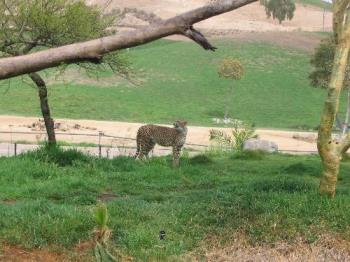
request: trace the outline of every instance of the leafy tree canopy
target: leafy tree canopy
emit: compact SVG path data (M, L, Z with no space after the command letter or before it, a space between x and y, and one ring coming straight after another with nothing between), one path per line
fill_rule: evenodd
M295 9L296 9L294 1L290 0L260 0L261 4L265 6L265 10L268 17L273 17L273 19L278 19L280 23L285 20L290 20L293 18Z
M333 63L335 52L336 43L333 36L329 38L321 42L321 43L316 49L310 61L314 69L310 74L309 77L311 81L312 86L317 87L324 88L328 88L329 83L333 67ZM345 89L350 87L350 57L346 70L346 74L344 84Z
M0 26L0 55L4 57L28 53L28 52L45 48L55 47L76 42L84 41L101 37L109 34L114 33L113 29L117 15L106 14L96 6L87 6L84 1L78 0L0 0ZM127 62L123 56L118 52L113 52L105 57L104 61L115 71L126 73ZM96 67L90 64L89 67Z

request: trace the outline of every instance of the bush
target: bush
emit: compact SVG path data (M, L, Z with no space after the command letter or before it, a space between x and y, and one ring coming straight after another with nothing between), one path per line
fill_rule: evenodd
M215 129L210 130L210 140L212 140L217 143L220 147L224 147L238 151L242 151L243 150L244 142L251 138L255 138L259 137L255 134L255 126L252 124L241 123L241 125L237 122L233 124L233 128L231 130L231 134L227 134L224 132L220 130L213 130Z
M37 150L33 151L27 153L22 155L23 157L27 157L44 162L53 163L57 164L59 166L72 166L74 162L88 162L90 158L90 157L79 151L75 149L69 149L65 150L59 146L50 146L46 144L46 145L39 147Z

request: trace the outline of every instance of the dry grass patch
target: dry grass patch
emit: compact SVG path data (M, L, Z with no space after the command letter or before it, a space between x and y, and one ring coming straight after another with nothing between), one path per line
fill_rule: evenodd
M183 260L198 261L211 261L215 262L234 261L244 262L253 261L279 262L286 261L295 262L303 261L307 262L326 261L336 261L343 262L350 261L350 242L335 235L322 235L317 241L310 243L305 239L299 238L292 242L291 243L283 241L278 242L272 245L265 244L259 245L252 245L244 234L236 234L233 240L223 248L220 244L220 240L216 239L210 240L211 246L209 247L204 247L191 254L185 256Z

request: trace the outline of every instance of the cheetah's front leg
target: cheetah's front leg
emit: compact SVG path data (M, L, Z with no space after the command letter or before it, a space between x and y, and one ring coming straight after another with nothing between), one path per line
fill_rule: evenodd
M173 167L178 167L179 165L179 160L182 147L183 146L174 146L173 149Z

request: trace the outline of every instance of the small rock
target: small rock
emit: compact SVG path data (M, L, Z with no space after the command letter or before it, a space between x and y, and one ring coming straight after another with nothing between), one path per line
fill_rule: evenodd
M317 139L317 136L312 134L308 135L303 135L296 133L298 134L295 134L291 137L294 139L307 142L311 143L315 143Z
M274 142L266 140L257 139L255 138L251 138L244 142L243 149L244 150L249 150L253 151L255 150L259 150L271 153L279 151L278 150L278 145Z

